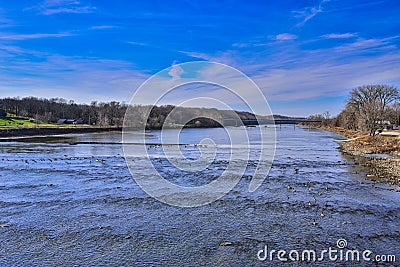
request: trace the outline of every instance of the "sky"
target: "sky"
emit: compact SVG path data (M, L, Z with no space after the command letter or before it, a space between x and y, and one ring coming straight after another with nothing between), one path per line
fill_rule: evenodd
M327 111L336 115L343 107L349 91L357 86L379 83L400 86L400 3L396 0L327 0L313 1L309 0L255 1L132 1L78 0L10 1L0 0L0 97L22 97L29 96L71 99L78 103L89 103L93 101L119 101L128 103L137 88L152 75L174 64L196 61L210 61L226 64L238 69L253 80L257 84L268 101L273 113L294 116L306 116Z

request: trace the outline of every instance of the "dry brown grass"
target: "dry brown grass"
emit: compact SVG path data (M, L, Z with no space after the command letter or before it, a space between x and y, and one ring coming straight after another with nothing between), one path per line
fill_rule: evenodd
M319 128L323 129L327 131L342 135L343 135L349 138L354 138L364 136L367 134L360 132L352 130L350 130L340 127L333 127L325 126L321 126L317 128Z
M384 136L376 135L378 136L369 136L360 138L356 140L350 141L346 146L352 147L352 150L357 150L363 153L370 153L387 154L400 155L400 138L396 137Z

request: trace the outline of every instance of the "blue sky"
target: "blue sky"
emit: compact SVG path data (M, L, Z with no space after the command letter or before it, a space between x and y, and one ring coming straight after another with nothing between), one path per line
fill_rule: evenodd
M139 85L153 74L173 64L199 60L215 61L233 66L254 80L267 98L274 113L301 116L328 111L334 114L339 112L349 91L356 86L373 83L384 83L400 86L400 31L400 4L397 0L367 1L361 0L275 1L132 1L46 0L42 1L0 1L0 97L17 96L60 97L86 103L93 100L104 101L118 100L128 102L132 94Z

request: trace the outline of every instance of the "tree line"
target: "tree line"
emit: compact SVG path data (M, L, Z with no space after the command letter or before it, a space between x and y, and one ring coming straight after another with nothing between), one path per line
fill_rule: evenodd
M314 120L320 120L324 126L342 127L346 129L369 133L371 135L375 135L376 131L382 128L385 124L400 125L400 96L399 91L396 87L382 84L375 85L365 85L352 89L346 101L345 108L335 117L331 119L329 112L310 116L309 119Z
M103 126L122 126L122 119L126 109L126 105L114 101L106 103L93 101L90 105L86 104L77 104L72 100L68 101L62 98L54 98L50 99L31 97L20 98L17 97L13 98L6 98L0 99L0 108L17 117L30 118L40 121L52 123L56 123L60 119L75 119L84 122L87 124Z
M107 102L98 102L94 101L89 104L78 104L71 100L68 101L62 98L54 98L50 99L31 97L22 98L17 97L13 98L6 98L0 99L0 108L15 116L50 123L56 123L61 119L73 119L80 123L101 126L113 126L122 127L125 114L129 107L128 119L130 124L138 128L145 124L147 129L160 129L165 123L167 127L176 127L180 125L186 125L186 127L221 127L221 121L226 125L234 125L240 123L239 120L255 119L255 115L248 112L244 112L224 110L218 110L214 108L199 108L177 107L172 105L154 106L138 105L130 106L126 104L115 101Z

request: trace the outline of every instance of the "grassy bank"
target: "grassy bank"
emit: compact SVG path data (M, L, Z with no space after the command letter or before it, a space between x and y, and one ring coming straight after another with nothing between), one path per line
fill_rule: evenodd
M36 120L29 118L18 117L12 114L8 114L8 117L0 118L0 137L3 138L25 136L31 136L54 135L60 134L81 133L88 133L110 131L120 131L123 129L120 127L105 127L85 125L60 124L54 123L48 123Z
M352 160L366 168L366 178L371 180L399 186L400 184L400 138L396 137L378 135L374 136L370 136L360 132L348 130L338 127L326 127L322 126L315 128L320 128L327 131L346 136L349 140L341 143L340 148L341 152L348 156L350 156Z
M19 118L13 117L6 117L4 118L0 118L0 129L7 128L29 127L36 127L38 126L43 127L47 127L58 126L55 124L53 124L41 122L30 119Z

